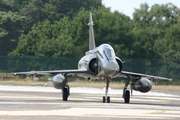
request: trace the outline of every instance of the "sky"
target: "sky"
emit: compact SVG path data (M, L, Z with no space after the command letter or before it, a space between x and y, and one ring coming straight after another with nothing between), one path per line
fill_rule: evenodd
M102 0L103 5L107 6L105 7L110 7L111 9L111 11L113 11L117 10L122 13L123 13L132 18L132 15L134 11L134 8L139 8L141 3L146 3L150 6L151 6L155 4L165 4L170 2L180 8L180 0Z

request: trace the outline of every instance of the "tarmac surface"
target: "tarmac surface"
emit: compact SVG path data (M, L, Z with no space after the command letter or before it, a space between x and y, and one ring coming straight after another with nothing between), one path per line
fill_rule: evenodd
M112 89L109 91L109 95L111 98L111 103L102 103L102 97L104 93L103 89L93 88L70 88L71 94L68 101L62 101L61 95L61 91L51 87L42 87L38 86L34 87L24 86L6 86L0 85L0 120L58 120L56 119L65 120L125 120L148 120L152 119L159 120L180 120L180 91L153 91L146 93L142 93L134 91L129 104L125 104L122 95L122 90L118 89Z

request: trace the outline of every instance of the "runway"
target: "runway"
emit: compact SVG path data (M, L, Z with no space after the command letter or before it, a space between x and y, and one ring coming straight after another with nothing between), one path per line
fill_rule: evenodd
M104 93L103 89L93 88L80 88L78 87L70 89L71 93L68 101L61 101L61 91L56 89L52 87L45 87L35 86L31 87L27 86L6 86L0 85L0 120L46 120L55 120L59 119L64 120L95 120L93 119L100 120L117 120L148 120L152 119L169 120L180 120L180 91L156 91L152 90L151 92L147 93L141 93L134 91L129 104L125 104L122 97L122 90L118 89L111 89L108 96L111 96L111 103L102 103L102 97Z

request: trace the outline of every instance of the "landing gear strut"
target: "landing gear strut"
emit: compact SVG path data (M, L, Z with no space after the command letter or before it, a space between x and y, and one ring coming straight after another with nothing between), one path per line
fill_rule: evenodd
M130 92L127 88L129 84L130 79L129 75L128 77L125 84L123 91L124 104L125 103L129 103L130 101Z
M63 101L67 101L70 94L70 88L68 84L67 74L64 74L65 78L66 81L65 86L66 87L62 88L62 99Z
M68 99L68 95L69 97L70 90L69 86L65 86L62 90L62 97L63 101L67 101Z
M102 97L103 101L103 103L108 102L106 103L110 103L110 96L108 96L109 83L110 79L109 76L108 78L105 78L105 84L106 82L105 89L105 96Z

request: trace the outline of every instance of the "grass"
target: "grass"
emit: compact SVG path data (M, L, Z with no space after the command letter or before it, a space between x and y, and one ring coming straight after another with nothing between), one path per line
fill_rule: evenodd
M46 82L39 81L25 80L0 80L0 85L7 85L20 86L44 86L44 85Z
M6 85L23 86L43 86L47 85L47 82L45 81L34 81L30 79L14 79L12 80L0 80L0 85ZM96 82L98 81L87 81L78 80L74 81L70 81L69 83L70 87L88 87L103 88L105 85L106 84L102 81ZM173 90L180 91L180 86L172 85L153 85L153 90ZM110 82L110 87L116 89L123 89L124 85L124 83L122 82Z

